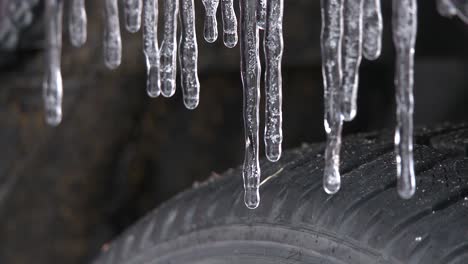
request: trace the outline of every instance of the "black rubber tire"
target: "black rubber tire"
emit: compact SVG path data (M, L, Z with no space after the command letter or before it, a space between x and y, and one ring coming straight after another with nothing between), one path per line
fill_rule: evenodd
M257 210L249 210L244 206L241 174L239 169L228 171L220 177L202 184L177 196L149 214L109 245L103 246L103 251L95 263L99 264L140 263L257 263L468 263L468 160L465 156L468 134L468 126L464 124L456 126L450 125L416 131L414 152L417 175L417 193L410 201L399 198L396 191L395 166L391 133L358 135L345 138L343 145L341 170L343 175L342 188L335 196L328 195L322 190L323 144L305 145L298 149L285 152L283 158L277 163L262 162L263 176L273 175L261 188L261 204Z

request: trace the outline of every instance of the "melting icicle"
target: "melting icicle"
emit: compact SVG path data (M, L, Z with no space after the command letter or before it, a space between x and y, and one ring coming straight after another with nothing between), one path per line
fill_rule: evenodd
M381 11L380 0L364 0L363 37L363 54L366 59L371 60L375 60L380 56L382 43L382 37L383 27L382 16Z
M223 40L226 47L231 48L235 47L237 43L238 39L237 30L237 20L233 5L233 0L221 0L221 8L223 24Z
M144 53L146 58L147 74L147 94L151 97L156 97L160 95L159 53L157 37L158 11L158 0L144 0L143 23L143 33Z
M194 0L181 0L181 11L180 15L181 19L181 34L179 52L179 56L181 72L181 82L184 104L189 109L194 109L198 106L199 100L199 95L200 87L197 70L198 56L198 51L195 26L195 19Z
M362 39L363 17L363 0L343 0L343 21L342 56L343 62L342 67L342 90L343 94L341 111L345 121L350 121L355 117L357 109L356 105L358 85L359 67L361 62L362 52Z
M451 0L437 0L437 9L438 11L442 16L451 17L457 14L457 11L455 7L452 3Z
M160 67L161 87L161 91L162 95L166 97L170 97L174 95L176 86L175 83L176 79L177 63L176 65L177 55L177 29L178 21L177 21L179 10L179 1L169 0L165 0L164 7L165 7L163 15L164 17L164 26L163 39L160 51Z
M212 43L216 41L218 37L217 22L216 17L217 9L219 4L219 0L202 0L202 2L204 6L206 14L205 13L204 33L204 37L207 42Z
M70 4L69 17L70 21L69 22L69 29L70 41L72 45L76 47L80 47L86 42L87 36L87 20L84 0L72 0Z
M325 161L323 185L326 192L330 194L336 193L340 188L341 181L339 170L339 158L341 143L342 117L340 109L340 91L342 73L341 68L341 43L343 28L343 5L342 0L321 0L322 29L321 34L322 64L322 69L324 85L325 118L324 124L327 135L327 140L325 154Z
M260 169L258 157L258 143L259 113L258 106L259 108L260 91L259 87L260 83L260 75L261 69L259 55L259 31L257 26L256 9L256 0L244 0L240 1L240 24L241 28L240 37L241 63L241 73L244 93L243 100L245 139L245 155L243 169L244 188L245 190L244 201L247 207L251 209L258 207L260 200L259 192L260 174Z
M63 0L46 0L45 4L46 32L46 68L45 77L43 85L43 96L45 107L45 114L46 122L50 125L56 126L61 122L62 116L62 93L61 58L62 34Z
M265 103L266 107L265 128L265 150L267 158L271 161L278 161L281 155L282 133L282 83L281 66L283 50L283 0L270 0L267 9L267 19L264 44L266 66L265 73L265 91L266 99Z
M122 46L121 42L120 27L119 22L118 5L117 0L105 0L105 16L104 39L104 57L105 65L110 69L114 69L118 67L121 63Z
M266 27L266 23L267 23L266 19L267 15L267 0L258 0L257 5L257 25L260 29L264 30Z
M416 0L393 0L393 15L392 19L393 29L393 39L396 50L396 75L395 79L396 91L397 113L397 123L395 135L396 160L397 164L397 176L398 180L397 189L400 196L406 199L411 198L415 192L415 180L413 158L413 107L413 81L414 51L417 29L417 5Z
M127 30L132 33L136 32L140 29L141 25L142 5L142 0L124 0L125 25Z

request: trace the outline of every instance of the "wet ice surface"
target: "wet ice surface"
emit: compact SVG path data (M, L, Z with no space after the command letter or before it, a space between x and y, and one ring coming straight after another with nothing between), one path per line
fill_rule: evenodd
M43 83L43 95L45 110L45 119L48 124L54 126L58 125L62 119L62 96L63 90L62 86L61 65L62 30L63 0L46 0L45 5L45 16L46 20L45 24L46 28L46 58L45 77Z
M216 16L219 3L219 0L202 0L205 10L204 34L204 37L207 42L212 43L216 41L218 37L217 21Z
M144 0L143 13L143 49L145 56L146 60L147 76L147 85L146 89L147 93L150 97L158 97L160 94L160 76L159 69L160 65L159 60L159 51L157 34L158 24L158 9L157 0Z
M174 95L176 88L176 77L177 65L176 61L177 57L177 32L179 8L179 1L165 0L163 14L164 19L163 34L163 39L160 52L160 67L161 89L162 96L169 97Z
M179 56L181 72L181 86L183 94L183 99L185 106L189 109L194 109L198 106L199 100L200 85L197 70L198 52L195 27L195 19L194 0L181 0L181 35L179 51Z
M398 185L397 183L397 189L401 197L406 199L412 197L416 191L413 158L413 110L414 106L413 97L413 85L414 49L416 40L417 26L417 5L416 0L393 0L393 15L392 19L393 29L393 39L396 51L396 67L395 80L396 92L397 114L397 124L395 134L395 141Z
M233 0L221 0L221 7L223 26L223 41L226 47L231 48L236 47L238 40L237 30L238 32L237 18L235 13L233 4Z
M142 0L125 0L123 1L124 5L125 27L129 32L133 33L137 32L140 29L141 25L142 5Z
M86 42L87 36L87 20L84 0L71 0L69 6L69 31L70 41L72 45L76 47L80 47Z
M371 60L375 60L380 56L382 43L383 24L381 10L381 4L380 0L364 0L363 15L363 55L366 59Z
M121 38L119 17L118 8L118 0L105 0L105 8L104 12L105 14L104 37L104 61L106 66L110 69L115 69L121 64L122 48Z

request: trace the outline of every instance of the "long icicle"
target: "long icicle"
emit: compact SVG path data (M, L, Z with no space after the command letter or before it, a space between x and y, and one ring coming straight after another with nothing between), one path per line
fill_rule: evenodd
M371 60L375 60L380 56L381 52L382 42L383 24L381 10L381 5L380 0L364 0L363 37L363 55L366 59Z
M162 95L166 97L170 97L174 95L176 88L175 80L176 82L177 62L177 31L179 7L179 1L169 0L165 0L164 5L164 10L163 14L164 18L164 26L163 39L160 51L160 66L161 88Z
M146 58L147 78L147 84L146 88L147 94L151 97L158 97L160 94L160 69L158 41L157 35L158 21L158 0L144 0L143 19L143 35L144 53Z
M204 32L204 36L205 40L209 43L212 43L216 41L218 37L217 20L216 15L219 3L219 0L202 0L205 10Z
M359 68L362 56L362 45L363 13L363 0L343 0L343 26L342 49L342 90L343 94L341 111L345 121L351 121L355 117L357 110L357 105L356 107L359 75Z
M198 51L195 24L195 19L194 0L181 0L181 11L180 15L181 19L181 34L179 52L179 56L181 72L181 83L183 95L183 99L185 106L189 109L194 109L198 106L199 100L200 85L197 71L198 55Z
M124 0L124 8L125 24L126 30L132 33L136 32L140 29L141 25L142 5L142 0Z
M117 0L105 0L105 15L104 38L104 61L106 66L110 69L115 69L121 64L122 48L119 19L118 9L118 5Z
M415 192L415 181L413 157L413 110L414 106L413 97L413 85L414 49L416 40L417 28L417 5L416 0L393 0L393 15L392 19L393 29L393 39L396 50L396 74L395 79L397 111L397 124L395 134L395 140L397 171L397 177L398 181L397 188L399 194L402 198L407 199L411 198Z
M258 150L259 146L258 137L259 121L260 77L261 69L259 55L259 31L257 26L256 9L257 0L240 0L240 28L241 72L243 87L243 103L245 138L245 155L243 167L243 176L245 193L244 197L244 201L249 210L258 207L260 200L259 192L260 176L260 169L258 157Z
M264 137L265 143L265 151L267 158L271 161L278 161L281 155L281 146L283 137L282 128L282 79L281 68L283 49L283 0L270 0L267 7L267 13L264 45L266 66L265 73L265 94L266 98L265 103L265 133Z
M221 0L221 7L223 26L223 40L226 47L231 48L235 47L238 41L237 28L237 20L233 4L233 0Z
M71 0L69 8L69 35L71 44L76 47L80 47L86 42L87 38L87 18L84 0Z
M258 0L257 5L257 26L260 27L258 28L263 30L266 28L267 18L267 0Z
M43 96L45 107L45 119L48 124L54 126L58 125L62 119L62 102L63 86L61 72L61 58L62 36L63 1L64 0L46 0L45 4L46 32L46 67L45 78L43 84Z
M342 0L321 0L322 29L321 34L322 64L322 68L324 87L324 99L325 107L324 112L325 116L324 125L327 136L323 184L324 190L330 194L334 194L340 189L341 181L339 170L339 159L341 144L341 133L343 120L340 109L340 91L342 73L341 68L341 42L343 30L343 4Z

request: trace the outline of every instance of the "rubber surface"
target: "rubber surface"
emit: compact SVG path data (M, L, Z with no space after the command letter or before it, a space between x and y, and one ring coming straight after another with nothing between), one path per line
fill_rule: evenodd
M324 144L304 145L298 149L287 151L278 163L263 162L262 166L264 178L271 176L261 187L261 204L257 210L249 210L244 206L241 173L239 169L231 170L175 197L145 217L110 245L105 245L95 264L146 263L357 263L468 263L468 160L466 156L468 137L468 124L446 125L431 129L422 129L416 132L414 153L417 176L417 193L410 201L399 198L396 191L395 166L391 133L358 135L345 138L342 151L342 189L334 196L327 195L322 188L323 157Z

